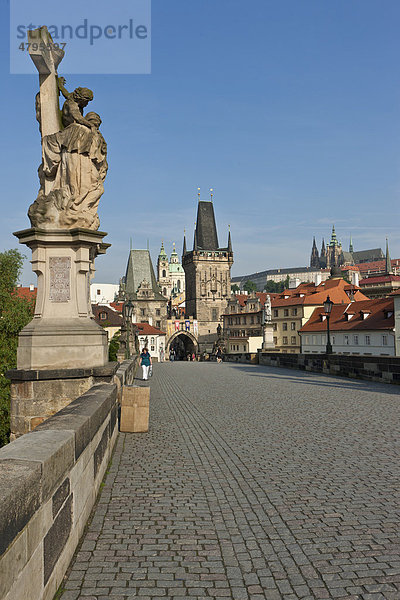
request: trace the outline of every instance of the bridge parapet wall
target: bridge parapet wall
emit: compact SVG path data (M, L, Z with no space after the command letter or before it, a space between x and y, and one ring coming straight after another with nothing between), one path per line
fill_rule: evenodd
M291 368L340 376L396 384L400 384L400 361L399 357L372 356L358 356L315 354L316 355L304 354L264 353L259 351L258 358L259 364L280 367Z
M35 430L20 437L0 450L0 600L14 600L18 598L33 598L37 600L51 600L59 587L76 548L94 504L118 434L118 405L123 385L132 383L136 367L136 358L121 364L113 383L99 383L39 426Z

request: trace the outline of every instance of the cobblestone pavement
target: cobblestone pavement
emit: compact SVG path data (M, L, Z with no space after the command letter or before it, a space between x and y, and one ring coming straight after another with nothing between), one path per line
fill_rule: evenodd
M113 460L95 515L67 580L62 600L125 600L136 596L150 599L181 598L199 599L213 598L285 600L338 598L370 600L400 600L400 518L399 435L400 391L397 387L282 369L224 363L167 363L155 366L151 387L151 428L149 434L120 434Z

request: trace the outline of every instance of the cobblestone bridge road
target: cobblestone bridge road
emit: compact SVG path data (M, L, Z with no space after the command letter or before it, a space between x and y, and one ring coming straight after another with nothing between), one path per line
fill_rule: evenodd
M336 378L290 370L223 363L168 363L155 366L151 387L151 429L149 434L120 434L110 470L95 515L68 578L62 600L153 598L214 598L286 600L335 598L358 599L400 599L400 574L399 387Z

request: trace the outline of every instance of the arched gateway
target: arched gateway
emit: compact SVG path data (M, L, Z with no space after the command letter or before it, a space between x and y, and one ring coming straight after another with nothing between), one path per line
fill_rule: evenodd
M189 331L185 331L179 330L174 333L167 341L166 349L167 357L171 348L175 349L175 354L178 360L182 360L186 358L188 354L192 355L193 353L197 355L199 352L199 348L197 338Z

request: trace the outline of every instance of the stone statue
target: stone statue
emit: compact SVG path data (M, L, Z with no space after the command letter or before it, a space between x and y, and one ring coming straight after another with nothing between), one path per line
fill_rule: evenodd
M93 92L87 88L78 87L71 93L65 89L65 78L58 78L55 65L63 58L56 55L58 62L52 58L52 51L48 49L52 42L46 28L44 27L37 31L49 43L32 57L39 71L40 83L40 91L36 98L36 115L42 137L42 162L38 170L40 187L37 199L30 207L28 213L32 227L44 229L70 229L75 227L97 230L100 224L97 212L99 201L104 191L103 183L107 172L107 145L99 130L101 119L97 113L91 112L84 115L83 110L93 98ZM49 78L55 78L56 88L43 90L44 85L49 86ZM58 98L60 92L65 98L60 117ZM43 79L43 64L47 78Z
M269 295L267 295L266 300L264 306L264 322L267 323L271 323L272 319L271 299Z

